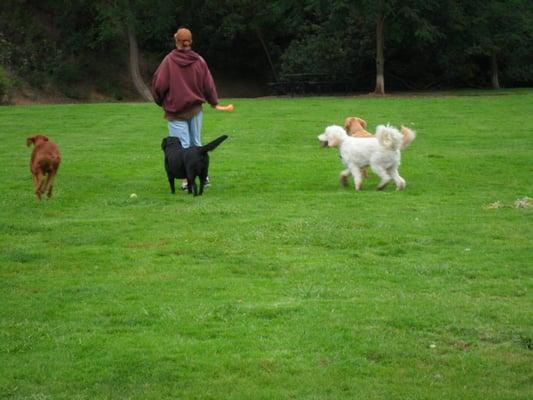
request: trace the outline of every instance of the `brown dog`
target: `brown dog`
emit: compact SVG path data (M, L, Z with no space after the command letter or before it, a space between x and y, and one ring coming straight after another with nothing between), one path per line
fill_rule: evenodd
M61 157L58 146L54 143L50 141L48 137L40 134L27 138L27 146L34 145L34 147L30 162L30 169L32 174L36 196L40 200L43 193L47 191L47 195L49 198L52 196L53 182L61 161Z
M366 121L360 118L356 117L349 117L345 119L344 127L346 131L349 136L358 137L372 137L375 136L365 130L367 126Z

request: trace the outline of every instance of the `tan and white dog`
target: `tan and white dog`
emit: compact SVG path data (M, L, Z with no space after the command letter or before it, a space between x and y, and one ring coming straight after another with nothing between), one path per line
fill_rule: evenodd
M401 158L401 150L409 145L416 137L415 132L408 128L402 127L402 132L390 125L378 125L375 137L351 137L341 126L333 125L328 127L317 137L323 147L334 147L338 148L342 161L348 167L340 173L340 180L343 185L347 185L349 175L353 176L356 192L362 189L362 169L369 166L381 179L377 187L378 191L382 189L392 180L396 183L396 190L403 190L407 184L398 172Z
M344 127L348 135L354 137L374 137L374 135L367 131L366 132L367 123L364 119L357 117L346 117ZM405 149L411 142L412 140L410 136L412 131L408 128L403 126L399 129L403 136L403 140L401 150Z

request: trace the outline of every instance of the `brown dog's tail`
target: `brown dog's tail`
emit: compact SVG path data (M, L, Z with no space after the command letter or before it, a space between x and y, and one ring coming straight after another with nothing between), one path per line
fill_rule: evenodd
M209 143L201 147L201 151L202 153L206 153L213 150L220 145L223 141L227 139L228 137L227 135L223 135L221 136Z

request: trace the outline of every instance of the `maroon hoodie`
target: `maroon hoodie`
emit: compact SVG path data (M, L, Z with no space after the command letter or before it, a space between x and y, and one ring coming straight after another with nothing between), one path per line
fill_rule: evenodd
M189 119L200 111L203 103L207 102L214 107L218 104L218 97L214 81L205 60L198 54L191 50L181 50L175 49L165 57L154 74L152 82L152 90L155 102L165 110L165 119Z

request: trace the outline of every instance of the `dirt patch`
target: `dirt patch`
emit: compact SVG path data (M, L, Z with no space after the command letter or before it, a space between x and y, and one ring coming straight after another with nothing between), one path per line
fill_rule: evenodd
M76 87L71 91L76 92L76 97L70 97L56 89L51 87L46 89L37 89L26 86L13 91L7 100L7 104L18 105L46 104L83 103L100 102L135 101L142 101L142 99L133 89L133 87L122 87L120 99L115 95L102 92L93 87ZM257 81L232 78L215 78L217 89L220 98L253 98L266 96L270 95L268 86Z

